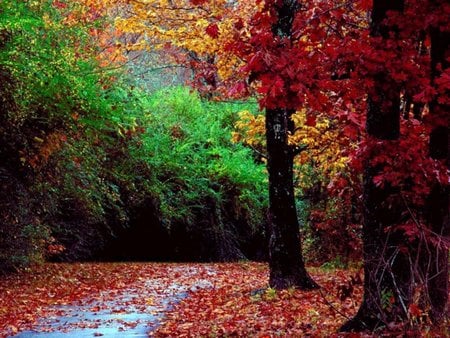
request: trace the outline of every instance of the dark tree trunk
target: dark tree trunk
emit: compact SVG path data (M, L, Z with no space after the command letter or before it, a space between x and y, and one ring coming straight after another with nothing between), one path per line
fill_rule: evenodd
M305 268L301 249L300 232L296 209L293 181L293 170L294 148L288 144L288 134L294 132L294 124L290 116L296 111L281 107L266 110L266 130L269 184L269 218L268 222L270 230L269 251L270 278L269 282L270 286L280 290L290 287L297 287L303 289L311 289L319 287L308 274ZM283 0L277 7L278 20L272 27L273 34L280 37L289 39L291 37L293 20L298 9L298 0Z
M288 132L294 129L291 116L295 111L284 109L267 109L266 114L266 128L268 163L269 181L269 214L270 240L269 244L270 286L279 289L287 288L292 286L304 289L312 289L318 287L308 274L305 268L302 256L299 226L296 209L293 182L293 168L294 148L288 144Z
M363 178L364 200L363 246L364 250L364 296L363 301L356 316L342 326L341 331L351 331L372 330L393 321L404 320L407 316L407 311L411 295L411 269L407 255L400 247L404 241L400 233L391 231L392 227L401 222L402 216L402 207L399 202L398 190L388 184L377 186L374 182L374 177L382 173L383 165L370 165L370 159L367 159ZM387 70L374 75L374 89L369 93L366 129L369 136L377 141L395 140L399 138L400 114L400 89L391 78ZM386 26L383 22L387 11L403 11L403 1L381 0L375 0L373 6L371 28L372 36L380 36L386 39L397 28ZM378 141L373 153L389 155L383 147L383 142Z
M430 317L436 323L442 322L446 314L448 303L448 246L450 238L449 211L449 186L440 184L436 182L428 199L426 209L426 217L431 229L435 234L440 235L440 242L430 242L431 250L428 261L432 263L426 269L428 297L431 307ZM448 113L450 110L450 105L441 104L437 99L430 104L430 113L439 121L430 134L429 153L432 159L446 161L447 169L449 165ZM441 30L437 27L431 30L431 56L432 82L434 83L436 78L449 67L450 47L450 32ZM443 94L449 96L448 92Z

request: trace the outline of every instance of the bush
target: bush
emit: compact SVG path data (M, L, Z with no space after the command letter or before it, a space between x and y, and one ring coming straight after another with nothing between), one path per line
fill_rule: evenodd
M148 192L157 199L162 221L168 232L174 236L181 238L185 235L195 243L178 243L181 258L184 251L192 251L186 253L188 257L193 254L198 259L236 259L255 254L250 252L253 240L264 236L264 217L267 204L265 168L253 161L251 151L240 145L231 142L231 128L241 107L234 104L202 101L196 93L192 93L186 88L170 88L151 95L148 99L146 113L138 119L145 129L132 152L134 158L144 162L152 176L147 185ZM208 249L205 243L211 243Z

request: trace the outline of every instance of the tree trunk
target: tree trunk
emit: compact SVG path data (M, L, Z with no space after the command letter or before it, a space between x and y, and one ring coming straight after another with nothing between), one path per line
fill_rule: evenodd
M431 262L430 266L426 267L428 299L431 306L431 311L430 316L434 323L438 323L442 322L446 314L448 303L448 246L450 238L449 209L449 184L443 185L436 182L429 197L426 209L426 217L431 229L435 234L440 236L439 241L430 242L431 250L429 260ZM430 157L437 160L446 161L447 169L450 163L449 158L448 117L447 115L450 110L450 105L441 103L437 99L430 103L430 112L438 121L430 135L429 151ZM431 30L431 56L432 82L435 83L435 79L441 75L449 66L450 48L450 32L441 30L437 27ZM444 95L449 95L448 90Z
M364 196L363 248L364 252L364 296L363 301L356 316L341 327L341 331L352 331L373 330L390 322L407 318L407 311L411 295L411 269L407 254L400 248L404 240L400 233L391 230L402 221L402 207L399 202L398 190L388 184L377 186L374 182L374 178L382 173L383 165L372 166L368 158L365 167L363 182ZM374 89L369 93L366 128L369 137L373 139L373 153L390 156L395 154L388 154L384 148L385 141L398 139L400 132L400 88L391 78L387 69L374 76ZM403 11L403 1L381 0L374 0L371 22L371 36L380 36L386 39L396 28L387 26L382 22L386 16L387 11Z
M294 124L291 117L295 110L280 107L266 110L266 130L269 184L269 211L268 220L270 235L269 246L270 286L280 290L290 287L297 287L303 289L311 289L319 287L308 274L305 268L301 249L300 232L296 209L293 180L293 170L294 148L288 144L288 135L294 131ZM292 26L298 7L298 0L283 0L276 7L278 18L277 22L272 26L272 33L276 36L289 39L292 33Z
M267 109L266 114L266 130L269 178L269 214L270 240L269 244L270 286L279 289L291 287L298 287L302 289L312 289L318 287L308 274L305 268L302 256L299 226L296 209L293 181L293 168L294 148L288 144L288 132L293 130L294 126L291 117L294 111L285 109Z

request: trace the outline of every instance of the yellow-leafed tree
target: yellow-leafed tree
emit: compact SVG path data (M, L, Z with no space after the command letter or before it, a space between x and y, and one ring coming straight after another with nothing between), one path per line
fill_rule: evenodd
M296 186L298 198L304 202L303 210L308 209L306 214L300 210L300 214L307 218L309 225L307 230L312 239L312 243L305 243L305 250L311 260L325 261L341 256L344 260L356 258L355 253L361 244L359 236L360 212L356 206L359 190L349 164L348 151L356 145L342 134L342 130L337 121L319 115L313 118L303 109L295 113L292 117L296 127L294 132L289 138L289 143L298 149L298 154L294 159L294 179ZM265 118L263 114L254 114L248 111L242 111L236 124L232 136L233 142L241 142L253 149L264 162L265 154Z

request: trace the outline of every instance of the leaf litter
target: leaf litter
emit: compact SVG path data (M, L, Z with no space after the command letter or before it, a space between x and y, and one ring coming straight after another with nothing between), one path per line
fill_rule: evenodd
M102 336L102 331L94 331L105 324L95 314L110 313L116 330L126 332L144 324L148 336L160 337L369 337L369 334L336 334L340 326L357 312L362 295L361 271L350 270L310 268L311 276L322 286L320 290L302 291L294 288L278 291L268 287L268 266L262 263L243 262L239 263L182 264L168 263L47 263L8 277L0 279L0 338L30 330L70 332L70 330L88 328L94 330L91 336ZM82 307L93 316L83 316L69 311L74 306ZM127 315L137 313L148 315L137 320L126 321ZM75 318L58 324L58 318Z

